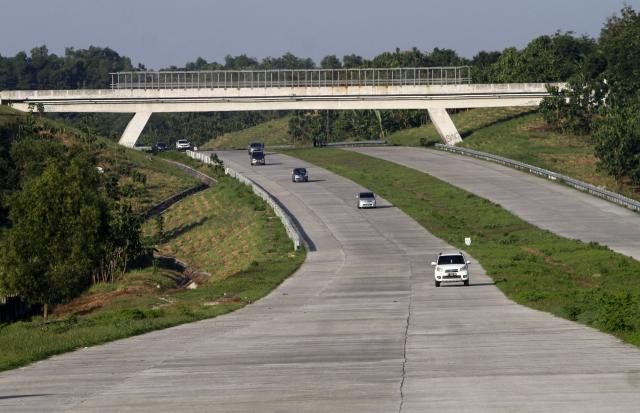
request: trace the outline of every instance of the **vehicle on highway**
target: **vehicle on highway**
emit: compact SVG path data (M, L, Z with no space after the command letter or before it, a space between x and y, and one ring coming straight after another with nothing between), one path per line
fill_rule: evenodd
M462 282L465 286L469 286L469 267L470 261L467 260L462 252L456 252L454 253L440 253L437 258L437 261L431 263L431 265L435 267L434 276L435 286L440 287L441 283L458 282Z
M191 147L191 145L189 141L185 139L181 139L177 141L176 142L175 146L177 150L189 150Z
M356 195L358 209L365 208L376 208L376 200L375 195L371 192L361 192Z
M264 144L261 142L253 141L255 142L251 142L248 146L248 152L250 156L253 152L258 151L263 152L264 150Z
M292 171L292 182L308 182L309 177L306 168L294 168Z
M168 146L166 143L162 142L158 142L154 145L153 149L158 152L162 152L168 150Z
M250 162L252 166L255 165L265 165L266 163L265 155L263 151L255 151L250 154Z

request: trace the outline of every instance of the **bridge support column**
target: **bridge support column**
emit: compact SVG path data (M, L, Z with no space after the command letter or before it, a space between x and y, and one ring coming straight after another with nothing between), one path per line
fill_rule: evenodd
M129 122L119 141L119 144L128 147L133 148L146 124L151 116L152 112L136 112L132 118Z
M428 109L429 116L435 127L445 144L452 145L462 142L462 139L460 135L445 108L430 108Z

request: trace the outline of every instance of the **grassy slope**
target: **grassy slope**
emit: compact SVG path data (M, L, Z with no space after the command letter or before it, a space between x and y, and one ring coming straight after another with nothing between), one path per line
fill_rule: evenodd
M597 169L597 159L593 153L595 145L589 136L563 135L548 128L539 113L533 113L522 117L493 125L476 131L465 138L462 146L503 156L568 175L575 178L615 191L636 199L640 199L640 192L626 184L619 184L614 179Z
M604 247L563 238L529 224L494 204L430 176L402 166L367 156L345 151L328 149L318 150L308 149L288 152L293 155L342 175L380 194L408 214L429 231L454 246L468 250L480 262L504 293L516 302L590 325L612 333L636 345L640 345L640 269L640 262L613 252ZM471 236L475 241L471 247L464 246L464 236Z
M262 141L266 146L288 144L290 143L288 132L288 126L289 116L280 118L271 120L243 130L224 134L204 144L200 149L246 149L247 145L252 141Z
M530 112L533 108L521 107L507 107L505 108L486 108L467 110L451 115L452 119L458 130L463 137L477 130ZM420 139L424 138L433 143L442 142L432 122L416 128L404 129L391 134L386 139L393 144L407 146L420 146Z
M130 175L120 173L119 184L124 185L130 185L133 190L128 198L136 210L141 211L169 197L198 183L195 179L178 168L148 154L121 146L116 143L104 138L97 138L102 147L100 151L98 164L108 171L111 170L117 173L127 169L137 171L147 176L146 184L135 183ZM58 138L67 143L78 141L81 132L61 121L44 118L36 115L37 120L48 127L56 129ZM16 118L26 116L25 113L17 111L6 106L0 104L0 124L15 120Z
M176 289L176 284L172 279L180 275L170 271L150 268L129 272L119 283L96 286L69 305L58 308L54 316L64 320L43 327L40 320L0 326L0 370L12 368L59 353L200 319L209 318L235 310L264 296L296 270L304 260L304 251L293 252L291 243L282 225L271 209L245 186L227 177L218 185L180 202L165 214L165 241L158 247L161 251L173 254L193 267L212 273L210 280L194 290ZM148 223L145 230L154 233L154 223Z

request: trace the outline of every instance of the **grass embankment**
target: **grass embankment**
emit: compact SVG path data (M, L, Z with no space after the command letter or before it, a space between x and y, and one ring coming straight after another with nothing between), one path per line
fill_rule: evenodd
M454 246L468 251L479 261L503 292L516 302L601 329L636 345L640 345L640 263L597 244L589 244L563 238L529 224L495 204L423 173L396 164L360 154L334 149L291 150L290 154L344 176L380 194L409 215L430 232ZM464 246L464 236L471 236L474 241L471 247Z
M242 307L266 295L297 269L305 259L305 251L292 252L292 245L281 223L270 208L247 187L229 178L224 178L215 186L182 201L165 213L163 241L159 244L159 251L171 254L190 265L192 269L210 273L211 277L194 290L177 288L182 274L167 270L150 268L128 272L118 283L97 285L70 304L58 308L52 317L62 320L43 327L41 319L0 326L0 370L17 367L55 354L227 313ZM144 227L147 232L155 235L155 224L151 222Z
M275 145L283 145L290 144L290 138L288 132L288 124L290 117L286 116L265 122L249 128L234 132L224 134L203 144L199 149L207 150L220 149L246 149L249 143L253 141L263 142L267 147Z
M122 198L130 202L135 210L141 212L155 204L173 195L197 184L198 180L176 167L152 155L121 146L111 140L95 135L96 142L92 149L97 152L97 164L102 167L108 175L116 176L121 192ZM59 120L47 118L38 114L32 114L35 123L42 126L43 133L46 132L49 138L58 140L66 145L81 143L83 132ZM25 119L29 114L15 110L4 105L0 105L0 125L13 122L20 119ZM143 177L143 179L133 179Z
M467 110L450 115L459 132L464 137L475 131L506 120L519 117L532 111L534 108L522 107L507 107L503 108L484 108ZM442 141L432 122L416 128L404 129L391 134L386 139L392 144L406 146L421 146L421 139L425 139L430 144L441 143Z
M598 170L597 165L598 160L594 154L594 148L595 144L590 136L563 135L549 128L539 113L532 113L518 118L499 123L477 130L465 138L461 146L495 154L561 173L610 190L621 193L629 197L640 199L640 188L635 188L625 183L619 183L613 178Z

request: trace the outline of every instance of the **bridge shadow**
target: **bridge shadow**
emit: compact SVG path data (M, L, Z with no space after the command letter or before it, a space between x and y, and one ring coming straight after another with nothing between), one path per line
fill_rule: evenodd
M162 238L162 242L165 243L172 240L189 231L202 225L208 221L211 217L204 217L199 220L185 225L180 226L172 230L166 232Z
M39 397L55 395L53 394L25 394L21 395L14 395L0 396L0 400L4 400L20 398Z
M481 127L468 130L460 134L462 139L464 139L470 136L479 130L485 128L492 126L528 115L536 111L535 109L522 112L513 114L493 121L482 125Z

